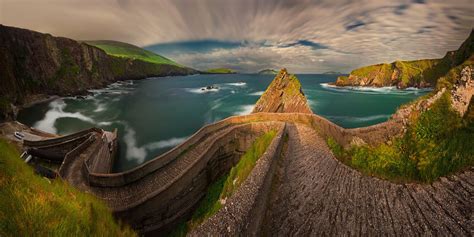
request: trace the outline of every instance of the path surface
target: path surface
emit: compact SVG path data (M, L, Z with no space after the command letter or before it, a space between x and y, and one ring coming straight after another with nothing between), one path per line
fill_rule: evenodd
M471 169L457 176L442 179L432 185L404 184L395 184L375 178L363 176L358 172L344 165L335 159L322 138L312 129L300 124L288 124L289 145L286 157L280 161L266 217L264 230L266 235L273 236L307 236L348 235L377 236L381 235L408 236L430 235L453 236L468 236L473 234L473 217L474 170Z

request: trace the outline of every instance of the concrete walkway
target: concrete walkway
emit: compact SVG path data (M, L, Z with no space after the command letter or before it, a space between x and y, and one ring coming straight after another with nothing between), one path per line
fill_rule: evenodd
M364 176L335 159L323 139L312 129L301 124L289 124L288 128L289 140L288 152L285 158L281 160L277 171L264 226L264 234L270 236L317 236L338 235L377 236L383 235L404 236L436 235L441 236L469 236L473 234L473 214L474 172L473 168L458 175L447 178L443 178L431 185L419 184L397 184L371 177Z

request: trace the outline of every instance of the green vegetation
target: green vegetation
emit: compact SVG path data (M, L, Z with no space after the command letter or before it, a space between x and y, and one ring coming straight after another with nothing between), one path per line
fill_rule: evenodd
M291 74L289 78L289 81L287 85L285 86L284 91L284 95L287 96L292 96L296 95L300 93L302 87L300 82L295 75Z
M262 156L276 135L277 131L273 130L264 134L256 139L251 146L240 159L238 163L233 167L231 169L229 173L221 177L209 186L206 195L200 202L197 209L193 214L191 220L182 223L169 235L174 236L185 236L188 231L194 228L203 222L208 218L216 214L223 205L221 201L224 201L234 193L246 179L256 164L257 160Z
M51 181L34 174L33 170L19 158L19 154L13 145L4 140L0 140L0 236L137 236L130 228L122 226L116 222L107 206L92 195L80 192L59 179Z
M176 66L183 67L183 66L169 59L162 56L141 48L134 45L129 44L121 42L113 41L102 40L100 41L87 41L86 43L104 50L107 54L118 57L136 59L141 60L147 62L158 64L167 64Z
M414 181L431 182L441 177L470 166L474 165L474 147L471 143L474 139L474 124L472 119L468 119L474 109L471 107L465 119L460 118L458 114L451 107L449 93L444 93L442 97L432 105L430 109L420 114L414 114L405 134L399 138L395 138L388 144L384 144L374 147L366 145L360 146L353 146L345 150L331 138L327 139L328 145L336 156L343 162L357 169L366 174L396 181Z
M230 74L237 73L234 70L226 68L213 68L215 69L210 69L205 71L205 72L215 74Z

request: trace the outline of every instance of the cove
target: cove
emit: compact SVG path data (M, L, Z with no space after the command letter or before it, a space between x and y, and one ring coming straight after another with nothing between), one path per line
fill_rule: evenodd
M275 75L239 74L227 75L201 75L157 78L153 78L137 81L129 81L114 83L104 89L92 90L92 94L83 98L64 98L32 106L21 111L18 117L18 121L48 132L67 134L94 126L109 130L117 128L119 136L119 155L113 170L120 171L130 169L167 151L183 141L204 125L235 115L250 114L255 103L273 79ZM301 82L306 96L314 112L345 128L361 127L376 124L387 120L398 107L428 92L414 89L398 90L391 88L346 88L342 89L331 87L327 83L335 81L338 75L302 74L297 76ZM211 90L204 89L210 85L215 85Z

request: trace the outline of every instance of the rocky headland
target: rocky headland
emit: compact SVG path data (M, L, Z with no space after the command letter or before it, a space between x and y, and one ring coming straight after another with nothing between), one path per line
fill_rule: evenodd
M196 70L169 64L160 64L148 62L142 60L109 55L103 50L85 43L62 37L55 37L51 35L18 28L0 25L0 77L1 81L0 94L0 120L9 119L14 119L18 108L28 103L47 98L52 95L66 96L85 93L87 89L98 88L119 80L140 79L155 76L162 76L185 75L199 73Z
M257 102L252 113L264 112L279 113L312 113L302 89L300 82L294 75L288 73L286 69L283 67L264 93Z
M443 79L442 82L447 82L452 84L459 76L462 69L467 65L473 65L474 41L474 30L471 33L458 50L448 52L442 59L428 59L409 61L397 61L390 63L377 64L359 68L352 71L349 76L340 76L335 83L336 86L367 86L374 87L395 86L401 89L409 87L423 88L436 86L439 78Z

